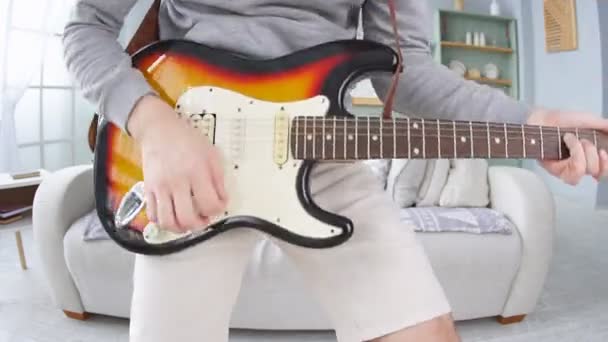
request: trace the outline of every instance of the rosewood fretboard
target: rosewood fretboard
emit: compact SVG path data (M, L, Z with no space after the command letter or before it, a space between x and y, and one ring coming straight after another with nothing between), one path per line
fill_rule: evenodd
M291 150L296 159L329 160L388 159L440 159L445 158L454 159L475 158L494 159L527 158L551 160L562 159L568 157L568 150L562 139L565 133L571 132L582 139L586 139L601 148L608 149L608 135L589 129L572 129L544 126L522 125L406 118L401 119L381 119L377 117L359 117L355 118L302 116L294 118L291 127Z

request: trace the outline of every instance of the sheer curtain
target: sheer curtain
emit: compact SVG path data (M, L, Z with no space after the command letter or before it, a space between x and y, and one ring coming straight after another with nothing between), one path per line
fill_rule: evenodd
M52 28L59 15L57 4L60 0L0 0L0 120L0 172L13 172L21 169L19 163L14 116L16 105L22 97L27 87L35 76L39 75L47 40L52 33Z

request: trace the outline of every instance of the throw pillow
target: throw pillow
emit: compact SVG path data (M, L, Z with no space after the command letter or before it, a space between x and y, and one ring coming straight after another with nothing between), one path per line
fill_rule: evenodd
M428 161L426 172L417 196L416 206L421 207L438 206L442 190L446 182L450 168L450 161L446 159L441 159Z
M392 197L393 200L402 208L410 207L415 205L418 193L426 171L427 160L413 159L414 160L396 159L392 161L387 183L387 190Z
M510 235L515 228L514 224L503 214L495 210L487 208L451 208L429 207L427 208L409 208L401 210L401 222L405 224L414 226L414 230L418 232L461 232L475 234L488 234L492 233Z
M381 185L382 189L385 189L387 184L387 180L390 169L391 163L391 159L387 160L367 160L363 162L365 164L371 169L372 173L376 176L378 180Z
M489 203L488 164L485 159L468 159L464 160L458 159L451 161L451 168L448 175L447 181L440 196L439 205L443 207L487 207Z
M106 240L110 238L102 225L95 209L78 219L73 225L84 225L84 229L83 240L85 241Z

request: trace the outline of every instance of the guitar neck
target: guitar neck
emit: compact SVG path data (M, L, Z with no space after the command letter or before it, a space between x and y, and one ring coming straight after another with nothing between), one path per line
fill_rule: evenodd
M295 159L327 160L406 159L465 159L469 158L492 159L527 159L560 160L569 157L568 150L562 139L565 133L571 132L581 139L586 139L601 148L608 149L608 136L595 130L585 129L574 129L544 126L489 123L410 118L396 119L383 119L376 117L359 117L355 118L299 116L293 119L291 130L291 148Z

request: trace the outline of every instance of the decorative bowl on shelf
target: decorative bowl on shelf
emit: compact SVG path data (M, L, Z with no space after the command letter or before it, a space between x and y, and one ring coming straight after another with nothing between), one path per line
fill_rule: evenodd
M465 75L466 71L466 66L461 62L457 60L451 60L449 64L449 69L453 71L457 74L462 77Z
M468 78L475 79L479 79L481 78L481 74L480 70L479 70L475 68L472 68L468 70L467 74Z
M489 63L484 66L484 76L489 79L498 79L499 75L499 71L497 66L496 65L492 63Z

